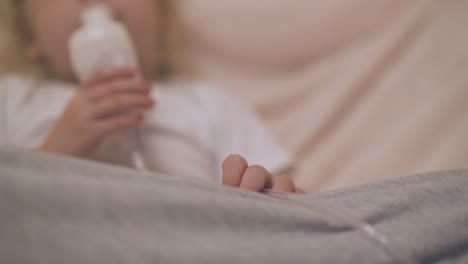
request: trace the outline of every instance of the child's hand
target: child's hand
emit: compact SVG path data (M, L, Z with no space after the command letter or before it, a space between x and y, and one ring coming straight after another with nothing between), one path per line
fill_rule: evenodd
M274 176L263 167L257 165L249 166L246 160L242 157L238 155L231 155L226 158L222 165L223 171L223 185L230 186L247 190L258 192L265 188L271 189L277 191L296 193L304 193L304 191L296 187L291 178L287 176Z
M82 84L75 95L68 104L62 115L56 124L53 130L39 149L43 151L76 156L88 158L92 157L100 144L105 138L113 134L139 125L143 120L142 111L152 108L154 103L150 96L150 85L142 81L138 81L135 77L136 73L132 70L123 68L103 71L96 74L88 81Z

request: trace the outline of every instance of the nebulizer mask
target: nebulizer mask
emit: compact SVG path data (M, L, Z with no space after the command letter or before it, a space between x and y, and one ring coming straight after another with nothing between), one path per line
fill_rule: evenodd
M108 6L103 3L99 3L90 6L81 13L81 27L74 32L69 40L69 50L72 67L80 82L86 81L94 74L99 71L109 69L120 67L129 67L138 70L139 66L137 55L134 45L125 25L115 19L111 10ZM135 167L140 170L145 170L145 164L142 152L142 146L137 127L126 132L126 136L127 140L130 145L132 160Z

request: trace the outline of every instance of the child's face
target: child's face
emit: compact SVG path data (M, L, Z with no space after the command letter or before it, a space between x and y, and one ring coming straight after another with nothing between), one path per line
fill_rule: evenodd
M26 10L33 33L34 42L34 46L46 59L51 70L59 77L68 80L76 80L70 65L68 50L68 40L71 35L80 25L80 20L79 16L82 9L94 3L101 2L107 3L113 10L117 18L123 22L127 27L135 43L138 53L141 68L144 74L149 74L154 71L158 48L158 38L161 20L160 14L157 9L157 1L153 0L27 0Z

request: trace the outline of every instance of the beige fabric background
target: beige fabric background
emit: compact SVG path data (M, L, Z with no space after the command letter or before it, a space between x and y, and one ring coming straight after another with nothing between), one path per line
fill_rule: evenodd
M200 73L257 109L270 128L297 157L297 168L294 175L299 185L309 191L339 188L376 180L422 172L450 168L468 167L468 0L276 0L262 1L240 0L190 0L181 2L178 11L188 32L190 52Z

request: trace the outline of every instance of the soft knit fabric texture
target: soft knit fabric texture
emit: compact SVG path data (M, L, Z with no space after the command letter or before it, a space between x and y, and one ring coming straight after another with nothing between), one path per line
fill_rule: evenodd
M75 263L96 263L103 264L130 263L134 264L167 263L224 263L228 264L245 263L267 264L302 263L397 263L395 259L388 258L376 241L364 237L347 223L329 217L327 213L309 209L307 205L326 209L343 216L346 220L355 219L369 223L392 241L390 245L396 257L410 256L420 263L464 263L468 254L468 171L448 171L395 179L345 190L297 196L307 200L306 206L267 196L182 178L140 173L111 166L1 147L0 155L0 263L44 264Z

